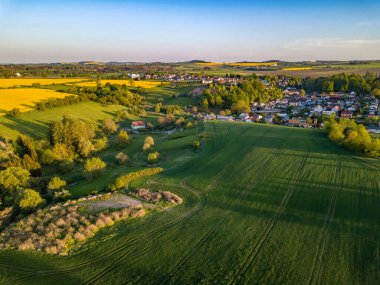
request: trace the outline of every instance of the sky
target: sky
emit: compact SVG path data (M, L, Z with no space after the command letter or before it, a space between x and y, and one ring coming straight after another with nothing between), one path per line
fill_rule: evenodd
M96 61L151 62L159 61L168 62L186 61L195 59L224 62L243 61L261 61L275 59L291 61L312 60L331 60L380 59L380 1L361 0L351 1L317 0L303 1L298 0L278 1L236 0L232 1L196 0L183 1L163 0L152 1L144 0L105 0L0 0L0 63L30 63Z

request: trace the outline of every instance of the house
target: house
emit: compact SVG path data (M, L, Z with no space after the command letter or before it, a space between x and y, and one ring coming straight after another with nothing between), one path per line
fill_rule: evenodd
M216 116L217 120L228 121L233 121L233 117L231 116L226 116L218 115Z
M143 121L133 121L131 125L131 126L133 130L144 129L146 128L145 122Z
M245 120L243 121L248 120L249 120L249 115L245 113L241 113L239 116L240 121L241 120Z
M255 121L259 121L263 118L262 115L258 114L254 114L252 117L252 120Z
M267 115L263 118L266 123L273 123L274 115Z
M343 110L341 113L341 117L343 118L347 118L351 119L353 116L353 112L352 112L348 110Z

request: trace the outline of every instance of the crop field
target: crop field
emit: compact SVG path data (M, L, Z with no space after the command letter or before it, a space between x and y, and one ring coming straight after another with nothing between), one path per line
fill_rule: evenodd
M14 89L0 89L0 114L10 110L14 108L19 108L21 112L28 111L33 109L34 105L38 102L48 99L53 98L63 98L73 94L69 94L46 89L30 88L18 88Z
M288 71L292 71L307 70L311 70L314 68L310 67L288 67L290 68L284 68L283 70Z
M270 66L277 66L277 62L238 62L230 63L212 62L204 62L206 63L199 62L201 63L196 63L197 65L207 67L216 67L226 65L224 66L245 67L251 67Z
M101 80L101 84L104 85L104 84L109 83L117 85L121 85L125 84L126 86L139 87L145 88L148 89L156 87L161 85L163 83L159 81L150 81L146 80L142 81L134 81L133 85L131 85L131 81L129 80ZM96 86L96 82L95 81L91 81L89 82L84 82L76 84L76 85L86 87L94 87Z
M43 78L15 78L13 79L0 79L0 88L6 88L18 86L31 86L34 84L46 85L57 84L63 84L77 82L88 80L89 79L81 78L47 78L49 79Z
M67 115L80 118L87 120L102 120L105 118L113 116L117 110L123 109L125 107L118 105L113 105L105 107L95 102L85 102L77 104L55 108L41 112L39 111L32 111L23 113L17 118L0 117L0 137L15 138L21 133L26 134L36 139L47 138L49 133L49 123L52 121L56 121L61 119L63 115ZM45 88L42 92L46 92ZM55 92L59 94L63 93Z
M136 220L121 222L112 228L104 230L73 255L66 257L53 256L30 252L0 251L0 284L228 284L377 284L380 271L380 234L379 211L380 195L379 161L356 156L332 144L320 130L314 130L249 124L210 122L200 131L203 137L201 150L197 152L186 150L183 146L188 144L188 138L179 135L155 140L159 149L167 152L161 165L165 170L163 174L138 183L154 190L159 189L173 192L185 199L183 205Z

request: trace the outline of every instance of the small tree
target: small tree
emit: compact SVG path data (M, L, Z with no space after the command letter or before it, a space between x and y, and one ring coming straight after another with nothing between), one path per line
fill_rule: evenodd
M150 153L148 154L147 159L148 163L152 163L150 164L158 162L159 157L159 153L156 151L157 152Z
M192 145L195 150L198 150L199 149L201 144L199 140L194 140L196 141L193 141Z
M127 146L130 140L128 133L124 130L121 130L117 136L117 140L118 144L120 147L124 147Z
M59 190L63 189L66 185L67 184L65 180L63 180L59 177L53 177L50 181L48 185L48 190L56 191Z
M92 142L84 138L80 138L78 143L77 150L78 154L83 157L87 157L94 149Z
M0 171L0 198L2 203L4 200L4 195L12 193L15 197L18 191L18 190L27 186L29 182L30 176L30 172L20 167L8 167L8 168L2 171Z
M154 147L154 141L153 137L149 136L147 136L144 141L143 149L144 151L151 148L153 145Z
M34 190L30 189L27 189L23 190L20 196L19 205L20 209L25 212L29 212L34 210L43 203L44 200L43 200L38 192Z
M107 164L98 157L94 157L86 160L84 166L84 171L88 178L91 178L100 176L103 174Z
M117 129L118 127L116 123L110 118L106 118L103 122L103 130L105 134L110 135L114 133Z
M154 109L155 113L160 113L161 107L161 105L162 104L159 103L155 104L155 105Z
M124 154L123 152L119 152L115 157L118 161L120 165L124 165L129 159L128 155Z

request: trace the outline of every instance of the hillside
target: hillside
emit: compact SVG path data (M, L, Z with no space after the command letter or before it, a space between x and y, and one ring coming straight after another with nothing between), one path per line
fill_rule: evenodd
M0 284L7 284L169 284L217 283L222 284L320 284L375 284L379 274L379 210L379 161L355 156L329 142L321 131L252 124L226 123L206 123L200 135L204 137L200 151L192 154L177 147L187 138L175 137L163 138L157 141L158 149L167 150L166 159L161 163L165 170L164 174L148 180L150 189L160 187L184 197L184 205L143 219L120 223L111 229L103 231L76 254L68 257L48 256L37 253L0 251Z

